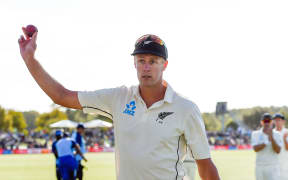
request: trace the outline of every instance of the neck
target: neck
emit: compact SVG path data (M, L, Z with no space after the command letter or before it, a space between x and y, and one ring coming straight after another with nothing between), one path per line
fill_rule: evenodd
M165 94L167 86L167 83L164 81L161 82L163 83L160 83L154 86L146 87L140 85L139 88L140 95L144 101L148 109L152 104L159 101L163 99L164 99Z
M276 127L277 132L278 131L281 131L282 129L282 127Z

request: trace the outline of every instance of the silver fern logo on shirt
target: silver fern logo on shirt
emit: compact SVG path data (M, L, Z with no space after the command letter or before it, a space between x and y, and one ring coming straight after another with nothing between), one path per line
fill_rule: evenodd
M163 124L164 121L163 120L168 116L174 113L175 112L162 112L158 114L158 118L156 120L157 123L162 124Z

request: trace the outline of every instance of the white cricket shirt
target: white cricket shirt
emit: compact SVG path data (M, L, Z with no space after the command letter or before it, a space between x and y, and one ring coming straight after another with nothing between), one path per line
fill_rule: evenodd
M281 134L281 138L283 143L282 146L282 147L279 158L281 167L286 168L284 169L288 170L288 150L286 150L284 140L284 136L287 132L288 134L288 129L284 128L283 127L281 131L276 131L279 132ZM286 141L288 141L288 137L287 136Z
M258 152L256 152L256 165L275 165L279 164L279 159L278 161L279 155L272 149L272 145L269 139L268 135L263 132L263 129L259 129L261 130L253 131L252 134L251 141L251 145L253 146L261 144L266 144L265 148ZM281 147L281 151L283 150L282 145L282 141L280 133L274 130L273 131L273 138L277 144Z
M210 158L210 151L203 121L200 113L196 105L192 102L180 96L168 85L166 91L164 99L155 103L147 109L146 105L140 95L138 86L134 86L129 88L123 87L99 90L91 92L79 92L78 97L85 113L98 113L109 117L113 120L116 145L115 147L117 180L182 180L184 173L183 166L183 161L186 151L186 143L190 146L194 159L203 159Z

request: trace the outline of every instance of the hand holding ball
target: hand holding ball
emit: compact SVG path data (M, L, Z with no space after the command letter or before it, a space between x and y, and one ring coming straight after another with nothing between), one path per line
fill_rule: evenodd
M34 56L37 46L36 42L37 38L37 34L38 30L35 26L31 25L29 25L25 27L22 27L22 30L24 34L23 36L22 34L18 40L19 48L20 46L20 51L21 55L25 62L30 60L34 58Z
M25 29L26 29L26 34L30 37L32 37L35 32L38 32L38 29L33 25L27 25Z

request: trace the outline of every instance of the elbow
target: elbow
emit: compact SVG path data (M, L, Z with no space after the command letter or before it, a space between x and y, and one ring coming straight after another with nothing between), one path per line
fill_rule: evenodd
M56 104L62 106L63 105L63 101L62 101L61 97L56 97L58 98L54 97L52 98L51 98L54 104Z
M57 95L56 95L52 97L51 98L54 103L61 106L64 106L65 98L68 93L66 89L62 89L64 90L58 91Z
M54 104L61 105L61 103L59 99L55 98L51 98Z
M259 150L257 148L253 147L254 152L258 152Z
M275 148L274 150L278 155L281 151L281 148Z

